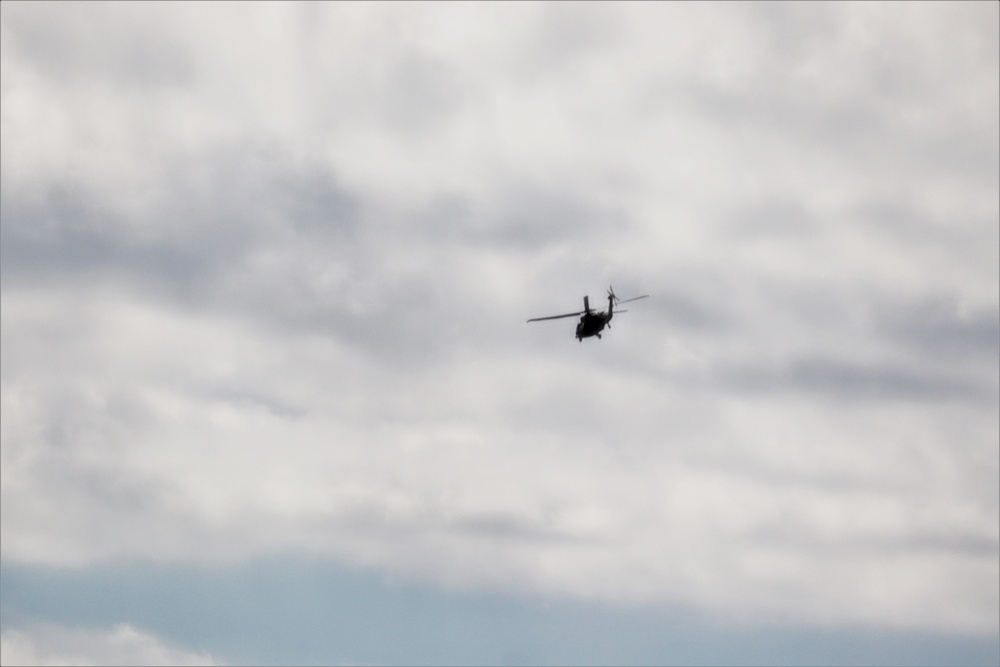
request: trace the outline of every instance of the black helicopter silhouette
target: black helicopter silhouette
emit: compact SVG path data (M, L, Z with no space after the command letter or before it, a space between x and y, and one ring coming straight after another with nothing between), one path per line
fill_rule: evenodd
M553 316L533 318L526 321L530 322L582 316L576 328L576 337L580 342L584 338L594 336L600 339L602 330L606 327L610 328L610 321L615 314L614 305L646 298L650 295L644 295L622 300L615 295L613 288L609 287L608 294L608 311L591 311L589 304L589 297L584 295L584 310L576 312ZM618 310L619 313L628 311Z

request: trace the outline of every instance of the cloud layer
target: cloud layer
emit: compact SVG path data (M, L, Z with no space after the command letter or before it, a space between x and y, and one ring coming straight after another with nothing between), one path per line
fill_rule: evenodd
M3 5L2 317L2 556L12 561L82 566L112 559L236 560L302 551L447 585L624 602L690 605L743 620L996 632L998 622L999 320L997 5L809 6L608 5L148 7ZM572 321L524 325L525 318L577 309L584 293L598 304L609 282L622 297L648 292L601 342L572 340Z

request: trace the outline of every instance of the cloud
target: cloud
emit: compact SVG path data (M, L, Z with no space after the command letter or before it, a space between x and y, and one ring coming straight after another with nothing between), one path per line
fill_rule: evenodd
M769 367L765 369L743 368L722 369L720 374L722 383L738 391L786 391L796 393L809 393L816 392L843 399L864 401L897 400L919 401L924 399L961 402L976 401L991 405L997 398L996 387L991 384L980 385L963 379L914 375L904 369L873 365L862 366L821 358L795 360L788 368Z
M92 630L74 629L55 626L37 626L29 629L5 630L0 637L3 664L14 665L120 665L124 666L147 665L221 665L210 654L190 652L167 644L160 639L126 624L119 624L110 629Z
M116 12L112 5L60 14L17 4L3 7L2 386L4 560L82 566L118 559L243 560L273 553L304 552L453 586L628 603L682 602L727 618L993 632L997 622L997 324L996 83L995 6L817 9L582 5L412 8L350 6ZM572 340L572 321L524 325L525 318L577 309L584 293L599 302L609 283L624 297L648 292L599 344ZM86 31L113 18L117 27L98 40Z

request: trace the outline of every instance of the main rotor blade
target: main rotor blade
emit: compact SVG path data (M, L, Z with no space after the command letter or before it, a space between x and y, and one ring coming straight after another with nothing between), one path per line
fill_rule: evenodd
M625 303L638 300L641 299L648 298L649 295L643 295L641 296L635 297L627 299L622 300L618 300L617 303Z
M529 322L548 320L579 316L586 311L579 311L577 312L560 315L544 317L533 318L526 321Z

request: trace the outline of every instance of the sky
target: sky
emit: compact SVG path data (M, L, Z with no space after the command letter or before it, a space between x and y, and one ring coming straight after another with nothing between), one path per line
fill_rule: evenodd
M4 2L0 6L0 309L0 650L3 664L998 664L1000 647L1000 3L50 3ZM574 340L575 320L525 321L601 304L609 287L632 302L601 339Z

